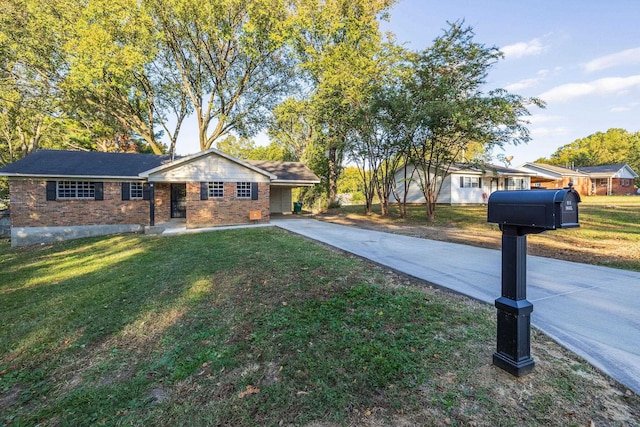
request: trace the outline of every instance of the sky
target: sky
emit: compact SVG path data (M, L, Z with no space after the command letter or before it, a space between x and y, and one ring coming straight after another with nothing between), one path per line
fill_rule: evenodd
M429 46L442 33L448 22L462 20L474 29L476 41L489 46L497 46L505 56L488 73L487 88L503 88L513 93L527 97L538 97L546 102L546 109L530 108L529 127L532 139L527 145L511 146L493 153L513 157L511 164L516 166L544 157L550 157L559 147L599 131L604 132L610 128L623 128L633 133L640 130L640 0L540 0L530 1L508 0L401 0L391 12L391 20L382 27L396 35L397 41L414 50L421 50Z
M528 127L532 138L529 143L516 146L509 145L492 153L512 156L511 165L516 166L544 157L550 157L559 147L599 131L604 132L610 128L622 128L632 132L640 131L640 6L640 0L539 0L531 1L509 0L400 0L391 11L389 21L383 23L382 30L394 33L397 41L409 49L420 51L430 46L435 38L441 35L449 23L462 20L475 31L475 41L499 48L505 56L489 71L486 89L502 88L525 97L538 97L546 102L546 109L531 107ZM185 128L187 140L179 139L177 152L183 154L198 151L197 133ZM264 134L254 138L259 145L269 143Z

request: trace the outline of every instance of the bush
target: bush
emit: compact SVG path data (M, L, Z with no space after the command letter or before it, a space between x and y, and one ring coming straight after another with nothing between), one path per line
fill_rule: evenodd
M0 210L8 209L9 207L9 186L8 179L5 177L1 177L0 180Z

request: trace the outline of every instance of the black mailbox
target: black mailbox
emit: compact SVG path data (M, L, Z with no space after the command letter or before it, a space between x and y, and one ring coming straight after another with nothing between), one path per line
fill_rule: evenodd
M546 230L553 230L563 228L579 227L578 214L578 204L581 200L579 195L573 187L556 190L530 190L498 191L491 194L488 201L488 222L497 224L529 227Z
M498 312L497 321L497 344L493 359L495 365L517 376L525 375L533 369L534 362L530 354L530 317L534 307L526 298L526 235L541 233L545 231L579 226L578 213L579 194L571 186L558 190L533 190L499 191L492 193L488 201L488 222L500 224L502 235L502 296L494 302Z

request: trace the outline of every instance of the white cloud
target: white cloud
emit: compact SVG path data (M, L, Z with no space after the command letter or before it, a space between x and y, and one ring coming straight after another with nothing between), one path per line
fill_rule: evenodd
M627 65L640 64L640 48L634 48L597 58L585 64L585 70L588 72L598 71L623 65Z
M504 89L511 92L517 92L529 88L537 86L540 82L540 78L530 78L526 79L510 84L506 85Z
M625 105L614 107L612 107L609 111L612 113L620 113L630 111L634 109L640 105L640 103L636 102L632 102Z
M549 71L545 69L538 71L537 76L532 78L522 80L518 82L512 83L505 86L505 89L511 92L515 92L534 87L538 86L546 77L549 73Z
M535 38L531 40L526 42L521 42L514 44L506 46L500 49L504 54L506 58L519 58L527 56L537 55L547 50L548 46L544 45L540 38Z
M548 102L565 102L575 98L591 95L615 95L622 94L631 89L636 88L640 89L640 75L636 75L625 77L616 77L604 78L584 83L573 83L557 86L539 95L539 97Z

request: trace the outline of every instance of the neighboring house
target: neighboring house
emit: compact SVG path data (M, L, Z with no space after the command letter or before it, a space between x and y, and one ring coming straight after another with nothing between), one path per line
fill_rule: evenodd
M532 179L532 188L547 188L551 189L567 187L571 182L578 193L584 195L591 195L634 194L634 180L638 175L629 165L621 164L578 168L574 170L552 165L537 163L526 163L518 168L518 169L536 174Z
M560 189L568 187L570 183L577 192L582 195L589 195L591 182L588 174L583 172L557 166L539 163L526 163L516 169L535 174L532 178L532 183L531 188L548 189Z
M531 184L530 180L534 174L514 169L489 164L480 166L474 165L455 164L451 166L448 174L445 178L437 203L442 204L460 205L467 204L484 204L492 192L500 190L510 190L529 189ZM425 203L425 198L421 191L419 171L414 171L413 165L408 165L397 172L395 178L398 190L403 192L404 183L410 181L407 193L407 203ZM397 202L392 195L390 202ZM403 199L402 192L399 199Z
M608 165L589 167L580 167L579 171L588 174L591 180L591 190L589 194L594 195L633 195L635 190L634 181L639 175L627 164L615 164L613 165Z
M268 222L272 213L291 213L291 188L315 185L320 180L303 164L295 162L255 162L243 161L211 148L200 153L172 160L168 157L159 155L48 150L41 150L0 169L0 175L9 177L11 213L11 241L14 246L123 232L142 232L175 219L190 228L248 223L252 221Z

